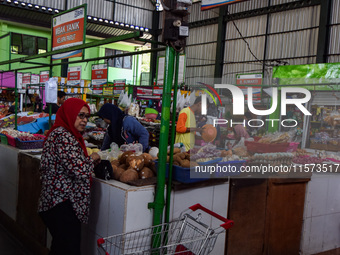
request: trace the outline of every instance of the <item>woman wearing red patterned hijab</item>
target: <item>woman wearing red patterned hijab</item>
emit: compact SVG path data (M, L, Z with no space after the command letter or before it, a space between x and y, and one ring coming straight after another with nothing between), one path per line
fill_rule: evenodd
M42 187L39 203L39 213L46 225L49 229L53 239L52 238L51 254L80 254L81 223L87 223L89 210L90 198L90 181L95 162L100 160L99 154L95 153L88 156L82 134L85 129L90 113L89 107L82 99L70 98L57 111L55 123L48 133L44 144L40 167Z

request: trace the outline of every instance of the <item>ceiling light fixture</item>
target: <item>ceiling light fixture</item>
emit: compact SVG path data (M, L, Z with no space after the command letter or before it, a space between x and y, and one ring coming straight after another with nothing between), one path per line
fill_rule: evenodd
M47 7L42 7L42 11L43 9L45 12L46 8Z
M24 3L21 3L22 6L26 6L26 3L22 2Z

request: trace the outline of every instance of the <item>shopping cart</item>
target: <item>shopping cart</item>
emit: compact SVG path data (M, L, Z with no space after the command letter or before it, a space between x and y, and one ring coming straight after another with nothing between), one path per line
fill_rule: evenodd
M98 239L97 241L98 247L98 254L113 255L128 255L132 254L139 255L174 254L187 255L200 255L209 254L214 248L218 235L233 226L234 222L219 215L213 212L199 204L190 207L186 211L182 212L180 216L177 220L148 228ZM207 225L201 222L202 217L200 213L195 218L190 214L199 209L224 222L224 223L216 228L211 228Z

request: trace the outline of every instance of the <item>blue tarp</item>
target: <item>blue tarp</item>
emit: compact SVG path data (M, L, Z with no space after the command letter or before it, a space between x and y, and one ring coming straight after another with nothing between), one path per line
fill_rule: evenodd
M49 129L49 117L42 117L44 118L39 118L34 122L27 124L18 126L18 131L28 132L33 134L40 133L44 133L44 131ZM54 120L55 120L55 115L52 115L51 119Z

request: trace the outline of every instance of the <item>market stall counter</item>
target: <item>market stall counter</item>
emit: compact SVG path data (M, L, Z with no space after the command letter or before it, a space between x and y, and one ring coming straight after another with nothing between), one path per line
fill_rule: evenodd
M38 198L40 191L40 180L39 175L40 155L31 151L22 151L6 145L0 145L2 163L0 167L2 186L1 209L1 223L23 242L34 254L48 254L48 248L50 247L51 237L37 213ZM104 180L93 177L92 195L89 224L82 226L82 254L94 255L97 251L96 242L99 238L152 226L153 211L148 208L148 204L154 201L155 185L139 186L133 186L114 180ZM181 189L178 182L172 192L170 220L177 218L181 212L193 204L200 203L211 210L227 216L228 197L229 183L224 181L214 182L215 181L192 185L185 184ZM213 254L224 254L225 235L219 235ZM211 220L207 221L215 225L221 223Z

